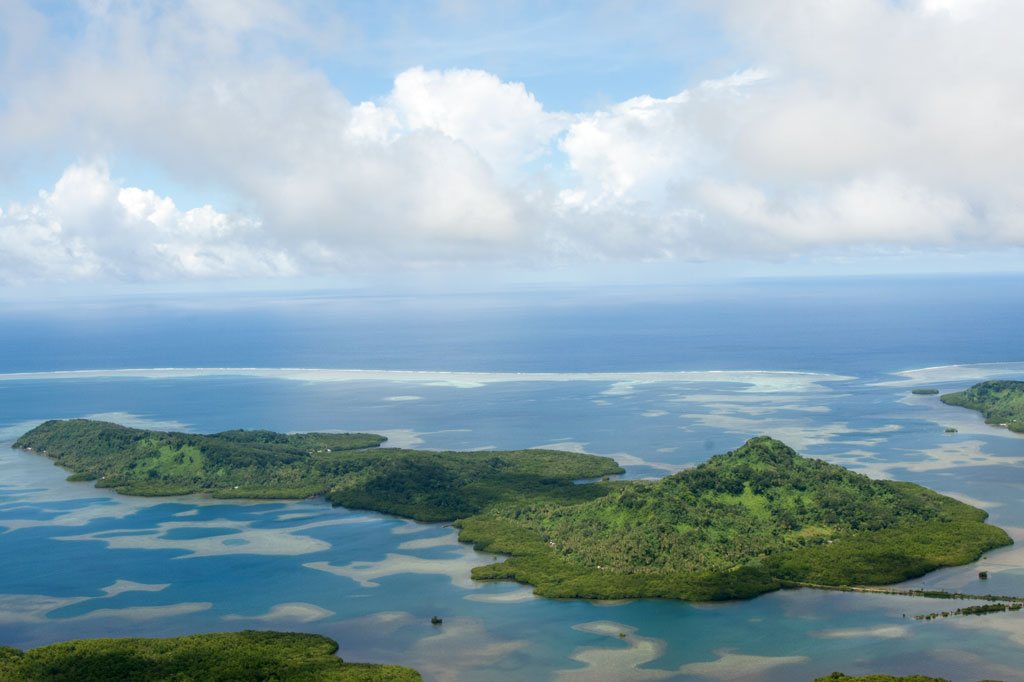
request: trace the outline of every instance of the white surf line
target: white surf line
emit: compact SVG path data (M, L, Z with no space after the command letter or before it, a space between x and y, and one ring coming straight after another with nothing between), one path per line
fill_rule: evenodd
M608 382L628 386L655 383L678 382L722 382L751 384L750 392L800 391L819 387L820 383L850 380L856 377L824 373L758 370L741 371L735 370L582 373L504 372L478 372L290 368L159 368L67 370L0 374L0 381L54 379L133 378L188 378L204 376L244 376L318 382L361 381L392 381L471 388L493 383L522 382L564 382L583 381Z
M892 373L897 378L872 384L874 386L897 385L907 386L931 383L969 381L977 381L992 377L1000 377L1010 374L1024 374L1024 362L1001 362L994 363L956 364L952 365L928 367L902 371Z

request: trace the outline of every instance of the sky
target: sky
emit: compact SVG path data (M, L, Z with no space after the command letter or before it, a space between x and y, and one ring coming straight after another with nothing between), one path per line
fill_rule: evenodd
M468 0L385 2L66 0L1 0L0 5L0 286L7 292L48 287L63 290L281 288L317 285L464 288L512 283L664 283L724 275L791 275L1024 271L1024 52L1017 47L1024 6L1017 0L701 0L670 2L472 2Z

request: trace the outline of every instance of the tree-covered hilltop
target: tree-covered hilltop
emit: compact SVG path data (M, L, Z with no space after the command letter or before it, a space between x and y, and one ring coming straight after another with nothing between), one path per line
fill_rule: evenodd
M134 682L342 682L416 682L422 679L415 670L394 665L347 663L334 655L338 648L337 643L321 635L264 631L244 631L232 633L216 633L161 639L130 638L77 640L57 643L22 651L14 648L0 646L0 682L109 682L113 680L130 680Z
M477 579L509 579L532 584L542 596L595 598L660 597L703 600L751 596L789 584L841 585L894 583L941 567L972 562L987 549L1012 543L1004 531L984 523L987 513L914 484L873 480L824 461L803 458L779 441L763 436L697 467L654 482L634 482L614 488L600 498L572 505L496 506L484 514L459 521L462 539L473 541L482 549L512 554L508 561L472 570Z
M811 680L811 682L950 682L940 677L926 677L923 675L908 675L905 677L894 677L891 675L865 675L862 677L851 677L842 673L835 673ZM981 680L981 682L997 682L997 680Z
M1004 425L1012 431L1024 433L1024 381L994 380L979 383L966 390L944 395L939 398L946 404L974 409L982 413L987 424Z
M390 513L428 521L452 520L478 513L493 503L522 503L538 496L566 503L590 499L604 492L601 486L575 486L573 480L624 472L611 458L578 453L541 450L466 452L438 452L379 447L385 440L381 435L316 433L280 434L268 431L230 431L208 435L134 429L106 422L79 420L50 420L24 434L13 446L45 455L72 472L71 480L96 480L96 485L135 495L169 495L205 492L220 497L288 499L324 495L335 504Z

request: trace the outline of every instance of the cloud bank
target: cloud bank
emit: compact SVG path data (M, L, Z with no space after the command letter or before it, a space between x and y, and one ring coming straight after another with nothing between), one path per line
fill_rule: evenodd
M581 111L551 111L523 84L480 69L407 65L396 72L390 92L373 100L351 101L326 66L338 41L351 37L346 16L314 14L306 6L265 1L240 3L85 3L74 13L77 28L55 41L61 22L17 0L0 8L0 31L6 41L0 71L8 86L0 99L0 173L13 177L32 155L78 158L34 198L7 198L0 210L0 282L151 281L338 274L389 266L427 268L465 263L530 266L601 261L692 261L731 257L782 259L816 255L952 252L1024 246L1024 192L1018 180L1024 165L1024 89L1020 85L1024 53L1016 48L1015 27L1024 22L1024 4L1001 0L840 0L826 4L732 0L709 8L732 47L733 68L663 98L644 94ZM236 200L232 206L187 206L131 180L132 159L141 159L188 183L214 186Z

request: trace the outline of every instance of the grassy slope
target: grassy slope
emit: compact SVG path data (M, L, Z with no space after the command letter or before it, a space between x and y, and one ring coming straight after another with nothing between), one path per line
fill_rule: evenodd
M700 466L652 483L639 482L613 490L606 496L573 506L536 505L526 508L495 507L488 513L460 521L461 539L473 541L479 548L513 555L507 562L473 569L477 579L510 579L535 585L542 596L608 598L645 596L702 600L751 596L792 582L828 585L883 584L909 579L940 567L971 562L987 549L1012 542L1002 530L984 523L987 513L913 484L876 481L822 461L802 458L780 442L762 437Z
M282 682L413 682L422 679L415 670L398 666L345 663L335 656L337 643L321 635L254 631L234 633L218 633L162 639L133 638L78 640L42 646L24 652L8 647L0 647L0 682L107 682L111 680L132 680L136 682L183 682L187 680L250 682L276 681Z
M964 391L952 393L941 396L942 402L951 405L964 407L980 411L988 424L1006 424L1011 431L1024 433L1024 381L994 380L979 383Z

